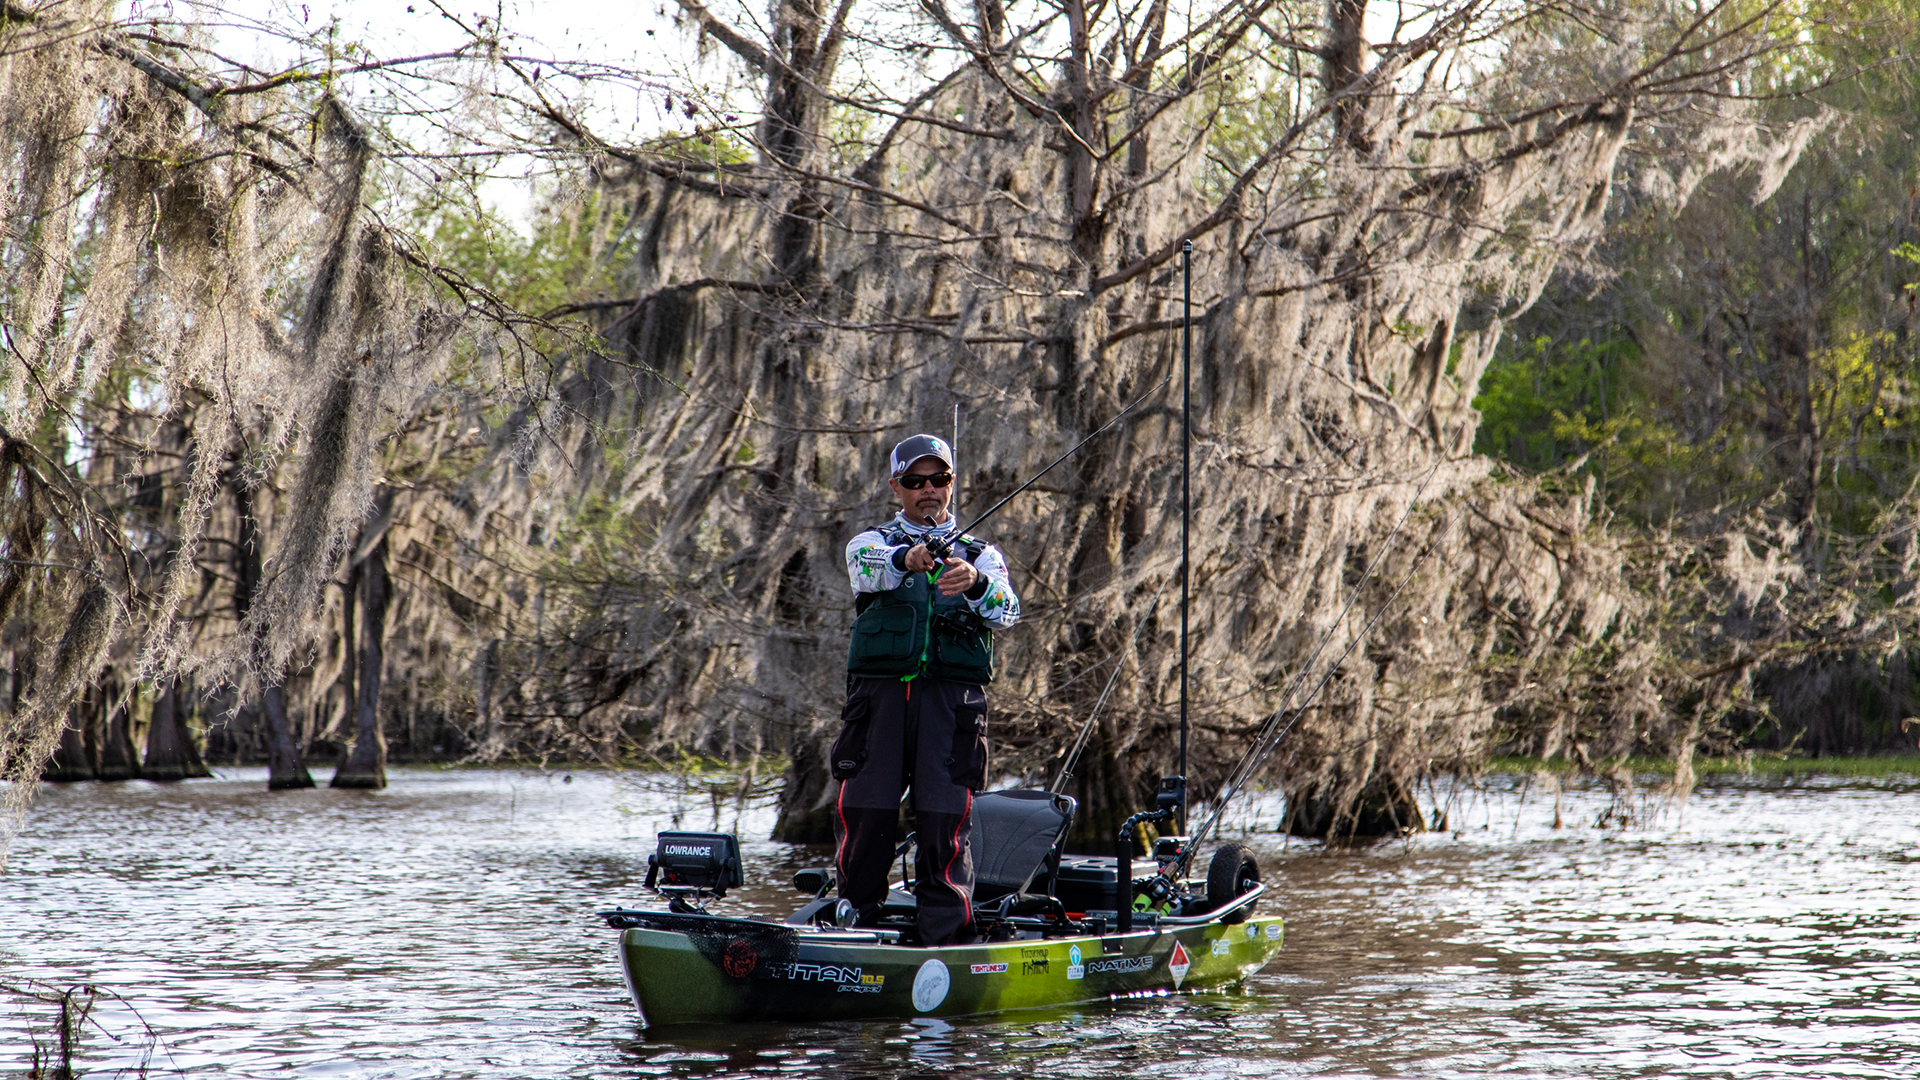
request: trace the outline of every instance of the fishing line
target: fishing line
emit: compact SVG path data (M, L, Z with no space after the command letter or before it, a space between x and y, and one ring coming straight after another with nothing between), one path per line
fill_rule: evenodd
M1096 437L1111 428L1136 407L1170 382L1172 378L1170 374L1135 399L1103 425L1085 437L1027 481L1011 492L963 528L946 537L929 539L925 546L936 559L946 558L960 537L970 532L996 513L1015 497L1026 490Z
M1421 495L1446 458L1439 455L1357 585L1355 591L1310 656L1283 697L1282 702L1246 754L1231 772L1211 813L1191 839L1175 873L1184 872L1195 850L1221 819L1227 807L1265 763L1265 759L1305 713L1357 645L1366 638L1385 615L1427 555L1450 528L1434 538L1416 558L1393 593L1349 644L1304 702L1296 708L1289 704L1311 674L1317 659L1361 597L1365 585L1391 549L1391 541L1405 523ZM1277 731L1273 730L1290 711L1293 715Z
M1128 647L1120 652L1117 663L1086 721L1084 722L1056 780L1046 790L1053 794L1060 794L1069 780L1073 778L1078 758L1082 753L1095 723L1116 682L1126 665L1127 654L1137 642L1141 632L1152 619L1162 595L1157 592L1146 614L1138 621L1128 642Z
M1265 759L1304 715L1353 651L1371 632L1392 606L1427 556L1451 530L1450 524L1422 550L1392 593L1326 672L1307 699L1296 709L1283 705L1269 722L1269 726L1291 710L1292 715L1284 726L1270 735L1263 734L1249 754L1233 772L1218 803L1189 846L1189 854L1220 820L1229 802L1242 791L1251 778L1265 763Z

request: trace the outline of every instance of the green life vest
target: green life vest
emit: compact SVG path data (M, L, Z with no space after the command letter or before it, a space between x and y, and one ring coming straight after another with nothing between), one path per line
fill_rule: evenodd
M961 595L947 597L938 592L927 573L908 573L896 589L855 595L856 617L850 642L848 673L862 677L927 678L977 684L989 683L993 680L992 631ZM986 544L970 536L961 536L955 544L970 564L978 558ZM909 541L904 533L889 534L882 526L882 534L892 546Z

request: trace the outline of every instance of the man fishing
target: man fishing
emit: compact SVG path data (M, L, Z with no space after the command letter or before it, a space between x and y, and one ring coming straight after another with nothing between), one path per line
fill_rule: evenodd
M854 906L863 925L875 921L886 899L902 793L912 792L918 854L915 873L918 935L925 946L974 941L971 904L974 878L970 847L972 801L987 779L987 684L993 678L993 631L1008 629L1019 620L1019 604L1000 551L974 537L961 535L950 511L954 479L954 455L945 440L921 433L898 443L890 454L890 489L904 509L891 520L857 534L846 547L848 574L856 596L843 727L829 757L832 778L841 782L835 801L836 865L839 895Z

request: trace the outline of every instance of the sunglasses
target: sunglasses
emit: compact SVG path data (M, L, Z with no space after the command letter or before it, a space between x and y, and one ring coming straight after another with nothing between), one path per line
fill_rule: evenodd
M903 487L909 490L919 490L930 483L936 488L947 488L953 481L954 477L951 471L943 471L933 474L906 474L897 478L897 482Z

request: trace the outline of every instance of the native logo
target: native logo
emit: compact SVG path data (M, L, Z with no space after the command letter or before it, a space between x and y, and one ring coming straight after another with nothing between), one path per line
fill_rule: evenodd
M735 978L744 978L750 975L758 965L758 955L751 943L744 939L736 938L729 942L725 948L721 959L721 965L726 975Z
M1069 962L1066 973L1067 980L1082 980L1085 975L1085 967L1082 961L1082 952L1078 944L1071 945L1068 956Z
M938 1007L944 1002L951 985L951 976L944 962L938 959L927 959L916 974L912 991L912 999L917 1012L928 1012Z
M1272 923L1265 926L1265 935L1268 940L1273 941L1277 941L1281 939L1282 935L1282 926L1278 923Z
M1174 948L1169 958L1168 964L1169 970L1172 974L1175 988L1179 988L1191 966L1189 958L1181 942L1176 941Z
M971 965L971 973L975 975L1000 974L1006 973L1009 967L1008 963L982 963Z
M1223 937L1212 940L1211 949L1211 955L1216 957L1230 954L1232 945L1231 940L1223 935Z
M1087 970L1094 973L1124 974L1150 971L1157 963L1150 954L1132 957L1101 958L1090 962L1086 965Z

